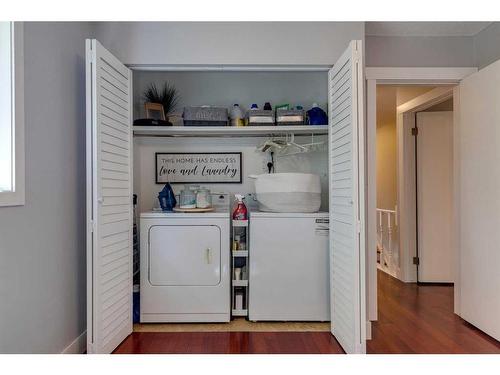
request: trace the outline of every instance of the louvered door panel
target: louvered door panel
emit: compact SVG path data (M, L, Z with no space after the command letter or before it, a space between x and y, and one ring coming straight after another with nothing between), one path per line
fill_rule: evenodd
M331 313L332 332L347 353L361 353L365 352L364 258L364 197L363 178L364 174L363 119L363 80L361 50L361 41L353 41L329 73L329 146L330 168L329 175L330 227Z
M131 72L95 40L87 40L87 101L88 201L89 217L88 244L88 349L88 353L110 353L132 330L132 157L131 97Z

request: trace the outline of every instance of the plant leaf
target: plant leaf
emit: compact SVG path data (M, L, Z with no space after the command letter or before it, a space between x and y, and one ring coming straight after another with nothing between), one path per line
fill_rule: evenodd
M160 91L155 83L151 83L148 87L143 94L144 100L148 102L157 103L161 104L164 109L165 115L167 115L173 111L177 106L180 99L178 92L174 85L165 82Z

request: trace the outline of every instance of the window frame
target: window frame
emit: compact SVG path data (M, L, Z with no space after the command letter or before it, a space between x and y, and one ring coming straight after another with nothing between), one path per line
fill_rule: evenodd
M12 83L12 103L13 155L12 161L13 181L13 191L0 191L0 206L17 206L25 204L25 150L24 127L24 48L23 22L11 22L11 35L12 61L11 65Z

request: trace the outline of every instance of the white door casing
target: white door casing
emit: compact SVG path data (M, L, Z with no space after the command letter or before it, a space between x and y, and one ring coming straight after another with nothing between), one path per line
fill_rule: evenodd
M365 241L364 136L364 83L362 49L362 41L352 41L347 49L329 72L329 158L330 256L331 323L333 334L347 353L366 353L365 258Z
M397 107L397 121L396 125L397 139L397 184L398 188L397 207L399 238L400 260L400 271L398 278L405 282L415 282L417 278L416 266L413 262L413 257L416 256L417 238L417 209L416 205L415 154L415 140L411 130L415 125L415 113L428 109L453 97L453 86L447 85L445 86L440 86Z
M477 67L466 67L462 68L448 67L366 67L365 74L367 81L367 163L366 167L368 171L367 177L368 201L367 233L369 244L376 244L376 226L375 203L376 191L376 175L370 167L370 159L375 159L376 133L376 86L380 84L399 84L403 85L416 84L438 85L449 84L458 84L461 80L477 71ZM370 320L376 320L377 316L376 272L371 273L367 273L368 316ZM459 104L458 86L453 90L454 114L454 123L458 125L458 108ZM454 222L454 248L459 249L457 224L458 204L454 204L456 211ZM455 278L455 313L459 312L459 278ZM376 257L371 258L366 258L367 270L376 270ZM407 270L405 266L401 268L402 273L398 277L405 281L409 279ZM454 200L458 201L457 187L459 183L454 183ZM457 127L454 125L454 144L458 139ZM458 147L454 147L454 160L458 158ZM457 166L455 162L454 173L454 179L458 179ZM398 214L398 223L400 226L401 218ZM401 206L396 210L401 213ZM455 255L457 264L459 257ZM456 264L455 269L459 269Z
M111 353L132 331L132 234L133 220L132 197L132 131L131 114L132 88L131 71L111 54L95 39L87 39L86 43L87 157L87 353Z
M418 228L419 282L454 282L454 252L452 248L453 198L453 111L444 112L417 112L417 178Z

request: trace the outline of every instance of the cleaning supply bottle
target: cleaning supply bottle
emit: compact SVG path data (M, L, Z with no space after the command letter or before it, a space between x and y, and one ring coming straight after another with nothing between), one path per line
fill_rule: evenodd
M163 211L171 212L176 205L177 203L173 190L170 184L167 182L162 190L162 191L159 192L158 196L159 202L160 200L160 205Z
M244 196L240 194L236 194L235 196L237 200L237 204L233 212L232 216L233 220L248 220L248 212L247 208L243 202Z
M240 107L239 104L234 104L230 114L231 121L231 125L234 126L244 126L244 116L243 112Z
M327 125L328 123L328 117L325 111L324 111L319 107L317 103L313 103L313 105L311 109L307 111L307 116L308 120L307 122L311 125Z
M252 104L250 108L247 112L245 119L245 125L249 125L250 119L250 112L253 111L257 110L259 109L257 104L255 103L253 104Z

